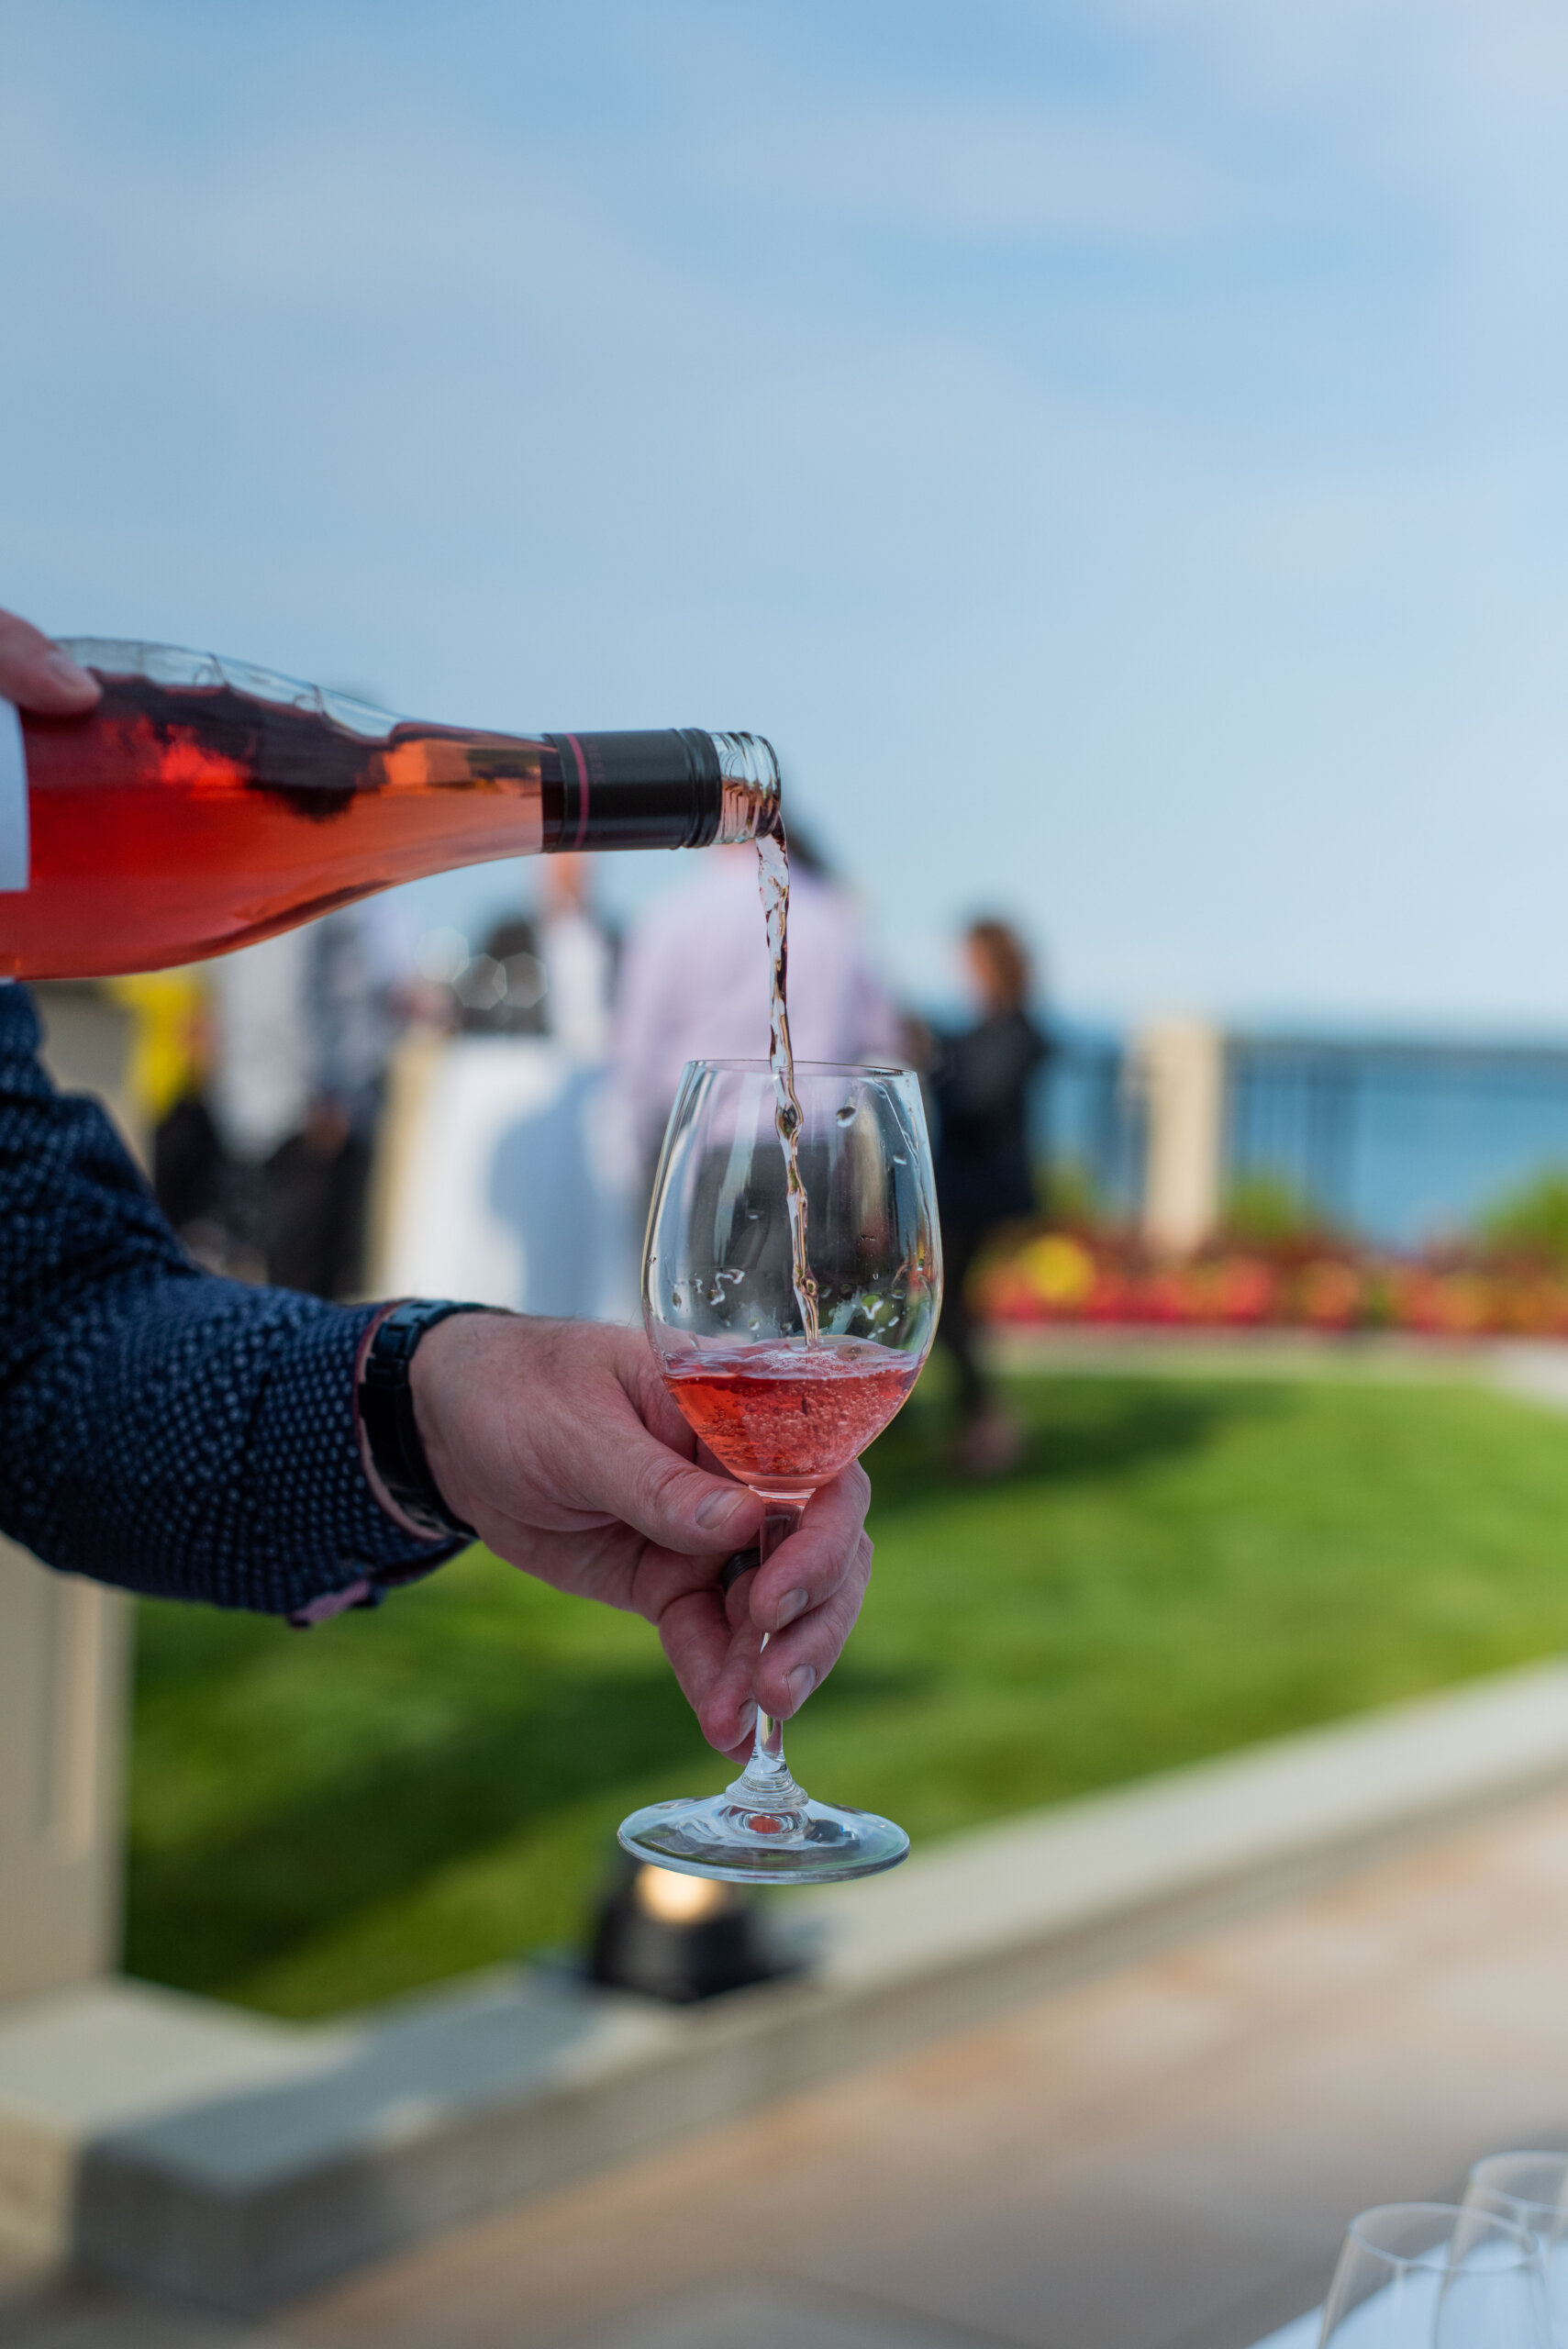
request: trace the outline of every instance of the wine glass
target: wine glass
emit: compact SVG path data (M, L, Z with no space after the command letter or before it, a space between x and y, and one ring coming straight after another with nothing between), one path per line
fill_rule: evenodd
M1378 2207L1359 2215L1351 2224L1324 2310L1318 2349L1551 2349L1551 2338L1541 2254L1532 2233L1481 2211L1438 2204L1417 2203Z
M664 1141L649 1220L643 1271L644 1322L672 1397L711 1453L769 1504L760 1545L763 1562L795 1527L812 1493L844 1469L898 1411L927 1358L940 1306L940 1257L929 1146L917 1077L902 1068L795 1063L792 1098L762 1061L720 1060L688 1063ZM869 1875L897 1864L909 1849L904 1830L874 1814L811 1799L793 1778L784 1757L780 1722L759 1711L752 1755L743 1774L720 1796L658 1802L631 1814L618 1831L623 1847L652 1865L734 1882L822 1882Z
M1554 2338L1560 2349L1568 2349L1568 2157L1560 2153L1528 2151L1500 2154L1477 2162L1471 2169L1463 2199L1465 2209L1489 2213L1534 2234L1541 2246Z

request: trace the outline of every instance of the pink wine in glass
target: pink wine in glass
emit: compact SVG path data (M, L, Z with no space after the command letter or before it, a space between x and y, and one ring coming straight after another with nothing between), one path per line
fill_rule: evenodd
M673 1361L663 1369L667 1387L695 1433L736 1477L761 1491L802 1491L828 1482L854 1459L894 1417L915 1385L920 1364L872 1341L829 1338L813 1346L784 1343L712 1348L685 1363Z

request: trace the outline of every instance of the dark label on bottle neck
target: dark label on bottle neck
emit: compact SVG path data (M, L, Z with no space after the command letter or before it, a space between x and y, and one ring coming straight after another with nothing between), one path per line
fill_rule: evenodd
M692 847L706 845L717 836L721 807L721 776L717 751L707 733L693 729L546 736L551 753L544 762L544 846L547 851Z

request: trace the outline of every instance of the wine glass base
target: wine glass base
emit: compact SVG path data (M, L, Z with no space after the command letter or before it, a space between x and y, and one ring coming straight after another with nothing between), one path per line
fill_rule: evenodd
M626 1818L618 1831L619 1844L636 1858L669 1870L743 1885L768 1883L825 1884L876 1874L899 1864L909 1852L909 1837L899 1826L873 1813L806 1799L798 1809L775 1814L746 1809L730 1791L712 1798L668 1800L647 1806Z

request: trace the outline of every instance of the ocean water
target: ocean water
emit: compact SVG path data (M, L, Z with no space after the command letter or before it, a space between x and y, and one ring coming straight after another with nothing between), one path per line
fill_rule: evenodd
M1568 1042L1452 1041L1240 1034L1228 1038L1225 1156L1228 1179L1263 1173L1282 1179L1337 1227L1385 1245L1409 1249L1464 1233L1485 1209L1547 1168L1568 1169ZM1120 1038L1067 1028L1060 1054L1039 1088L1034 1117L1043 1155L1087 1168L1099 1194L1121 1213L1135 1212L1140 1190L1144 1136L1142 1108Z
M1235 1040L1229 1052L1227 1163L1232 1174L1264 1170L1282 1174L1337 1225L1388 1245L1409 1247L1464 1233L1482 1212L1550 1166L1568 1170L1568 1045L1309 1042L1254 1038Z

